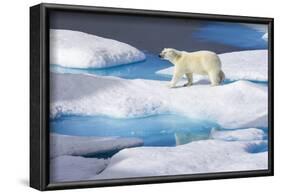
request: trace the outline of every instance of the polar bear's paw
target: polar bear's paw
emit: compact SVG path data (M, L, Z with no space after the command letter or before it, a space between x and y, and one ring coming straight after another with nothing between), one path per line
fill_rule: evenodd
M176 88L176 86L174 84L170 83L169 83L165 85L169 88Z
M183 85L183 87L187 87L192 86L192 83L190 82L187 83Z

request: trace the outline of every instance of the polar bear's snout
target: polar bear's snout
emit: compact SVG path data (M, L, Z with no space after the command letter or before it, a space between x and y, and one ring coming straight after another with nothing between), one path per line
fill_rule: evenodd
M161 58L164 58L165 52L164 53L165 49L161 51L158 56Z
M163 50L162 50L158 56L162 59L166 58L165 57L165 54L167 54L167 50L165 49Z
M165 59L170 61L177 57L180 53L180 52L175 49L170 48L166 48L164 49L163 49L161 53L160 52L159 56L161 59Z

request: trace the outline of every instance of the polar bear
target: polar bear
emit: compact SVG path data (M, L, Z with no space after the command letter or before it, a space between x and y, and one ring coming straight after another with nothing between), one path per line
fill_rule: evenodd
M221 68L221 62L217 54L213 52L209 51L201 51L191 52L179 51L175 49L171 48L165 48L159 55L159 57L167 60L174 64L175 66L172 79L168 86L172 88L175 87L177 83L184 74L187 78L188 82L183 86L191 86L193 81L193 74L208 75L210 81L212 86L219 85L224 80L225 76Z

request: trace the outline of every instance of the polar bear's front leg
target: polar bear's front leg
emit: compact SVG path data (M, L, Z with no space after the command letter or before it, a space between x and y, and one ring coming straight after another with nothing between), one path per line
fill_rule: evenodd
M193 82L193 74L191 73L187 73L185 74L188 81L187 83L183 85L184 87L189 86L191 86Z
M176 85L179 80L183 75L183 73L179 72L175 72L173 75L173 77L168 86L171 88L177 87L176 86Z

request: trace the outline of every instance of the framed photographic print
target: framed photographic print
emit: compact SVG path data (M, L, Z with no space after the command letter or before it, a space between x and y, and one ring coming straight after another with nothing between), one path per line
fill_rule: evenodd
M97 7L49 4L40 4L30 8L30 186L40 190L64 189L90 187L155 183L182 181L263 176L273 175L273 18L218 15Z

